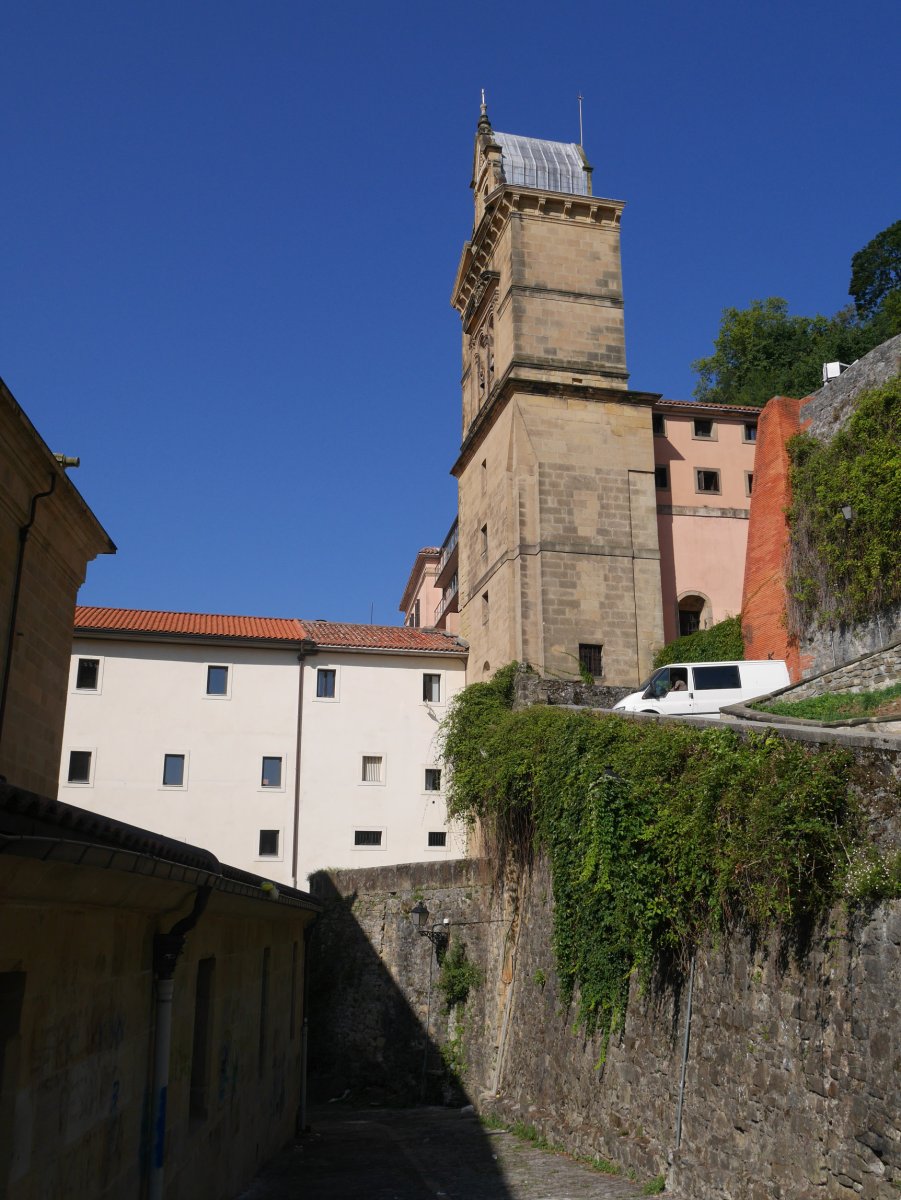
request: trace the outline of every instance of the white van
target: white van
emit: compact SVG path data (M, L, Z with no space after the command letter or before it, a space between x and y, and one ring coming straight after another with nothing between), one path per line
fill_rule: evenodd
M790 681L786 663L780 660L672 664L659 669L635 692L625 697L615 705L613 712L646 712L664 715L701 715L719 717L720 708L761 697L787 686Z

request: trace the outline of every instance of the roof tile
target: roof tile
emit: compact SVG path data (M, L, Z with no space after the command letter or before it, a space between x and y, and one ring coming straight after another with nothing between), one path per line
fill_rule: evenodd
M431 652L460 653L464 647L456 636L435 630L400 626L385 626L304 620L303 624L308 636L321 646L340 648L374 649Z
M159 611L77 606L75 613L75 626L77 630L117 631L141 633L175 634L186 636L221 637L298 641L305 636L304 629L296 619Z

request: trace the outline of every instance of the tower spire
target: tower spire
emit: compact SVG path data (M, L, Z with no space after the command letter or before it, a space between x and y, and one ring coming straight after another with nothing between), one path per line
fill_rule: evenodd
M481 95L480 116L477 131L480 134L490 134L493 132L487 111L487 107L485 97L485 89L481 88Z

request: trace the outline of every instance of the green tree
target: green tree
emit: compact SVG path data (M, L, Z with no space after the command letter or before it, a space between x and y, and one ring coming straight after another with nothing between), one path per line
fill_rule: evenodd
M880 311L887 298L901 290L901 220L898 220L873 238L870 242L852 257L849 294L853 297L858 315L864 320L870 320Z
M856 302L831 316L796 316L789 314L787 301L778 297L752 301L746 309L728 308L723 312L713 354L691 364L699 377L694 392L696 399L708 403L762 406L775 394L802 398L822 386L822 364L831 360L850 363L901 330L901 220L875 238L853 257L851 290Z

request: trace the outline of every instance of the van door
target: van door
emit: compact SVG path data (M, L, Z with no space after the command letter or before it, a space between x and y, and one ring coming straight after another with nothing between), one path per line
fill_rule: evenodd
M711 715L718 715L720 708L738 702L741 696L741 681L738 663L724 664L696 665L692 668L695 703L693 711L698 714Z
M694 701L688 667L680 666L672 666L661 669L652 676L649 686L644 694L640 711L653 711L668 715L685 715L694 711Z

